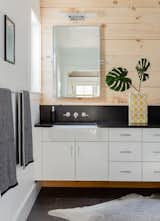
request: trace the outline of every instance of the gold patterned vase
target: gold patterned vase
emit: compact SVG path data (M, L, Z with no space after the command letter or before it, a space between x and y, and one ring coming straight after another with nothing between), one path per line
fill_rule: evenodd
M148 113L147 96L145 94L137 93L130 93L129 98L129 125L132 126L143 126L148 124Z

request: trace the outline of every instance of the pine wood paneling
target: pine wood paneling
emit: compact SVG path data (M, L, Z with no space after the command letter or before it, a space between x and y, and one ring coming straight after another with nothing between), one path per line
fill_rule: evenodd
M41 7L51 7L55 8L70 7L103 7L129 7L130 3L130 0L86 0L88 1L84 0L41 0Z
M148 81L143 84L143 91L148 94L148 99L150 104L160 104L160 79L159 81L160 65L159 59L160 51L160 5L157 0L129 0L131 1L123 0L116 1L106 0L94 1L88 0L84 1L72 0L41 0L42 8L41 7L42 28L42 78L43 100L43 104L57 103L62 104L67 103L94 104L127 103L128 99L127 98L129 91L125 93L118 93L108 89L105 84L105 74L111 69L116 66L125 66L129 71L129 76L132 77L134 83L138 85L138 80L135 68L137 61L142 57L146 57L151 61L150 78ZM101 95L99 98L91 99L56 99L55 94L55 78L53 68L53 63L52 58L53 54L52 35L54 25L102 25L102 31L101 41L102 49L102 58L105 62L102 66L101 85ZM65 17L61 12L95 12L95 17L82 22L73 22L67 21Z

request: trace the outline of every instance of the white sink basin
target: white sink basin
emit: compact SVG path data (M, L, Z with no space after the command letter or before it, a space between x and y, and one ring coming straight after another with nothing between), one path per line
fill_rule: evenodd
M54 128L97 128L97 127L96 123L95 125L84 125L78 124L80 125L76 124L72 124L74 125L68 124L70 125L63 124L65 125L62 124L60 125L54 125Z

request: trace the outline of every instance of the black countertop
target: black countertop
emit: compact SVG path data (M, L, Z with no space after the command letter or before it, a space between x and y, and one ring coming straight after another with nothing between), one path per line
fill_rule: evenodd
M100 128L160 128L160 122L159 124L155 124L149 123L148 125L144 125L138 126L140 125L131 126L127 124L129 123L123 122L58 122L54 123L39 123L34 126L37 127L53 127L57 125L85 125L89 126L87 125L95 125Z
M109 122L105 122L101 123L98 123L97 126L101 128L160 128L160 124L153 124L141 125L137 125L131 126L127 124L129 123L119 122L115 122L107 123Z

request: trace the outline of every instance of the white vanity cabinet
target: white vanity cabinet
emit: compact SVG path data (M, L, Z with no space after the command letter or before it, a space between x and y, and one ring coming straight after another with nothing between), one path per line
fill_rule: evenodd
M37 180L55 180L62 181L60 180L95 181L106 181L108 178L108 140L107 142L108 134L108 129L103 129L97 128L90 126L82 128L71 126L67 127L63 126L48 128L37 128L39 140L39 145L37 142L35 148L37 153L36 154L35 167L36 167L35 172L36 172L35 176Z
M122 181L126 182L130 181L134 182L160 182L160 128L100 128L89 126L82 127L74 126L57 126L59 127L47 128L35 128L34 132L35 180L62 181Z

